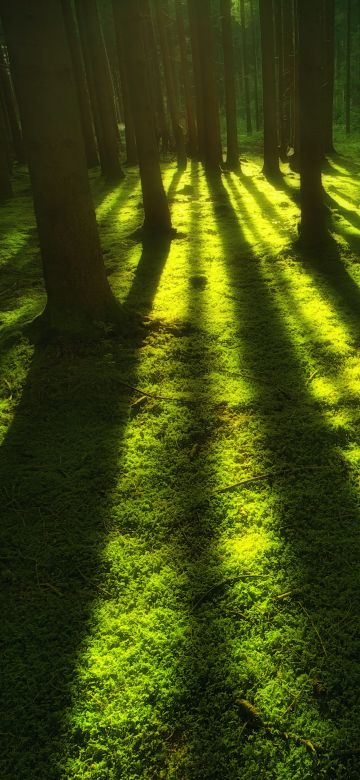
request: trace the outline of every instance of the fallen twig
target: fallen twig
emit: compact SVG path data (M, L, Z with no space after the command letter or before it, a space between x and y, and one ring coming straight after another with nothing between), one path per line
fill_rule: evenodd
M306 609L302 603L302 602L298 601L297 603L298 603L311 624L318 638L323 650L325 656L327 656L327 651L323 641L317 628L314 622Z
M318 466L314 465L312 466L302 466L290 468L264 473L238 482L215 491L216 494L230 492L240 487L244 487L255 482L271 479L287 474L309 471L325 470L323 466Z

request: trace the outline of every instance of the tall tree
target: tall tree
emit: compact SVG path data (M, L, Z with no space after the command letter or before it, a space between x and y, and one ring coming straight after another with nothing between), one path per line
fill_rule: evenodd
M124 44L123 33L120 14L121 10L118 3L113 3L113 13L119 70L125 126L126 158L126 164L130 166L138 164L138 158L136 145L135 130L130 99L128 77L124 52Z
M275 53L274 36L274 23L273 0L259 0L262 59L263 92L264 130L264 165L263 170L265 175L269 178L277 177L280 174L277 138L276 93Z
M177 158L177 162L179 169L185 169L187 164L187 160L183 130L181 126L180 121L175 88L175 80L173 64L170 54L166 24L163 5L163 0L154 0L154 4L160 43L160 48L162 56L168 106L174 138Z
M11 0L0 0L0 9L9 50L28 158L42 258L47 298L44 319L49 326L61 330L77 330L92 320L112 319L118 315L118 308L109 287L102 258L96 220L89 187L87 167L76 92L60 0Z
M252 56L254 75L254 94L255 116L255 123L256 129L258 132L260 128L259 105L258 72L257 31L255 23L254 4L253 0L250 0L250 14L252 34Z
M335 0L324 0L324 35L325 39L324 48L324 59L325 63L324 68L324 85L324 152L331 155L334 151L333 138L333 115L334 93L335 63Z
M347 0L346 7L346 68L345 91L345 117L346 133L349 135L351 131L351 33L352 15L351 0Z
M82 55L81 46L76 27L76 24L71 0L62 0L62 5L66 32L70 51L79 103L81 123L84 140L88 166L91 167L98 165L99 161L93 124L93 121L88 90L86 80L85 70Z
M181 70L187 120L187 142L188 154L192 158L196 156L197 143L197 133L194 109L191 86L191 82L187 51L187 44L185 28L183 8L181 0L175 0L175 4L177 31L180 51L181 63Z
M275 24L276 53L277 71L278 95L278 133L280 158L285 162L287 154L287 146L288 140L286 136L286 118L285 95L284 60L284 40L283 17L282 0L274 0Z
M12 191L11 174L7 146L8 143L7 138L5 113L3 104L0 98L0 203L12 196Z
M93 79L93 93L95 102L94 109L97 113L99 152L102 171L107 180L115 183L124 177L120 162L120 138L118 129L112 78L97 6L97 0L75 0L84 48L86 52L88 68L91 73L89 80Z
M217 94L211 7L210 0L189 0L189 6L191 26L191 34L194 38L194 66L196 73L196 82L198 82L198 98L197 102L198 118L198 129L201 128L201 135L199 134L201 159L209 172L219 172L222 164L222 152L218 98Z
M122 26L125 58L126 60L132 111L134 121L143 197L144 213L144 228L145 232L162 233L168 233L172 231L170 213L161 175L159 153L155 129L154 118L148 79L148 61L146 55L146 25L148 21L146 0L117 0L113 0L113 4L119 4L119 12L114 15Z
M26 162L26 157L17 109L16 99L8 64L5 54L5 47L0 44L0 85L3 98L9 123L14 151L18 162L22 163Z
M301 208L300 239L303 245L312 246L321 243L327 238L326 215L324 203L322 180L323 141L322 130L322 63L321 48L319 44L319 32L321 20L321 0L301 0L298 5L299 84L300 173L301 183Z
M227 137L227 146L226 167L230 170L236 171L240 170L239 155L236 97L233 42L231 11L231 0L221 0L220 7L221 13L224 68L225 92L226 125Z
M240 0L240 16L241 34L242 48L241 46L243 65L244 83L245 105L246 121L247 133L252 134L252 124L251 107L250 96L249 73L249 65L247 41L245 6L244 0Z
M283 41L283 89L282 112L282 126L283 144L287 154L292 145L292 124L294 100L294 36L293 13L293 0L282 0L282 19Z

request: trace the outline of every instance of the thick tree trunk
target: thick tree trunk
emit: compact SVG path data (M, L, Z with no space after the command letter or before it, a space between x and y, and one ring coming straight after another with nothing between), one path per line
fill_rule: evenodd
M121 22L121 11L118 1L114 0L112 4L119 66L119 71L122 95L125 129L126 155L126 164L132 166L138 164L138 158L136 145L135 130L132 113L131 102L129 92L128 76L124 54L124 47L123 32Z
M325 43L325 79L324 102L324 150L325 154L330 154L334 153L333 136L333 115L334 93L335 65L335 0L324 0L324 21Z
M21 163L26 163L26 158L21 129L17 111L17 106L11 77L5 55L4 47L0 44L0 76L1 88L8 118L11 134L12 142L16 158Z
M109 319L117 315L118 309L109 287L103 263L95 215L88 182L87 167L76 93L60 0L11 0L0 0L0 9L8 45L29 165L48 301L45 312L48 323L58 330L78 330L91 320Z
M299 29L298 12L299 4L298 0L292 0L293 4L294 34L294 50L293 83L293 98L292 121L292 145L293 153L290 159L290 168L295 172L299 172L300 168L300 108L299 85Z
M202 139L201 159L209 172L219 172L222 164L222 153L220 127L219 109L216 86L216 77L210 0L189 0L189 8L191 15L191 23L192 34L196 35L195 52L196 68L198 72L196 78L199 82L198 88L199 94L199 117L201 116L200 124L202 133Z
M197 132L191 87L191 83L187 52L187 46L183 10L181 0L175 0L177 31L180 51L181 63L182 80L184 92L185 104L187 120L187 147L190 158L196 157L197 143Z
M277 138L276 97L275 60L274 31L273 0L260 0L259 4L260 12L261 43L262 53L263 95L264 125L264 162L263 173L269 178L277 177L280 174Z
M303 245L312 246L321 243L327 238L326 215L324 204L321 172L323 155L322 118L322 72L321 49L319 45L319 30L321 18L321 0L312 0L308 2L301 1L298 6L299 46L299 68L300 152L301 200L301 211L300 238Z
M6 125L6 119L3 105L0 99L0 203L12 196L11 170L10 168L8 156L8 145Z
M155 0L154 4L155 8L163 66L167 97L168 106L174 137L178 168L184 170L187 164L187 160L183 130L180 123L179 115L175 90L175 81L173 65L170 55L167 33L162 4L163 0Z
M259 105L259 99L258 76L258 62L257 41L257 37L255 24L255 20L253 0L250 0L250 13L252 32L252 54L254 73L254 93L255 115L255 123L256 129L258 132L260 128Z
M234 57L231 12L231 0L221 0L220 8L221 12L222 32L224 63L225 98L227 140L227 149L226 166L229 170L236 171L240 170L237 124L236 91L235 84Z
M244 83L245 105L246 120L247 134L252 134L252 125L251 106L250 97L249 74L249 66L247 44L246 21L244 0L240 0L240 15L241 31L242 49L243 65Z
M70 51L74 74L80 111L81 123L88 166L93 167L99 164L94 128L89 95L87 87L85 71L82 55L80 41L78 37L74 15L71 0L62 0L62 5L66 32Z
M144 213L144 230L155 233L168 233L172 231L170 213L163 185L160 168L159 153L155 130L148 80L148 64L145 47L146 23L146 0L116 0L119 5L120 19L123 31L124 48L129 84L129 90L135 129L143 197Z
M82 29L82 39L87 50L87 60L91 62L92 77L95 94L97 117L101 141L98 137L100 161L103 174L109 182L118 182L124 177L120 162L120 140L116 114L113 84L98 11L96 0L76 0L79 22Z

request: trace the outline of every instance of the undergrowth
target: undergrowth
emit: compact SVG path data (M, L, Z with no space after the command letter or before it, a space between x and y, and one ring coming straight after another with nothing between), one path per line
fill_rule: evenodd
M134 169L116 190L107 191L94 174L92 183L109 279L118 298L150 319L144 333L105 334L95 342L32 347L21 327L39 312L44 302L38 246L25 169L16 171L16 198L1 209L1 273L0 480L2 542L0 560L4 605L0 775L3 780L147 780L358 779L360 772L360 640L359 517L360 335L358 165L344 155L329 161L324 179L332 220L333 242L323 253L301 254L295 249L298 215L298 179L284 169L283 181L274 187L263 178L259 162L245 149L242 175L223 174L222 182L207 180L200 166L192 163L181 176L172 163L163 169L178 238L168 244L141 245L130 237L142 220L140 185Z

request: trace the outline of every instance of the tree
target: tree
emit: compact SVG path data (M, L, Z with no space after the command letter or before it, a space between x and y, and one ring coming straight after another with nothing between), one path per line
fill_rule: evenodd
M220 128L219 107L216 86L216 78L212 26L211 7L210 0L188 0L191 33L193 49L193 55L197 100L197 118L200 156L208 172L219 173L222 163L222 152Z
M154 6L155 6L156 17L160 43L160 48L162 56L168 106L175 142L178 168L184 170L187 164L187 160L183 130L180 123L175 89L173 63L170 54L163 5L162 7L163 0L155 0Z
M188 153L191 158L195 157L197 145L197 133L192 95L191 86L191 81L188 62L187 49L187 45L184 20L183 8L181 0L175 0L175 4L177 31L180 51L181 63L181 70L187 120L187 143Z
M226 166L229 170L240 171L237 123L237 114L236 99L233 42L231 14L231 0L221 0L220 8L221 12L222 34L224 62L225 96L226 125L227 135L227 149Z
M255 23L254 7L253 0L250 0L250 12L252 35L252 55L254 74L254 92L255 114L255 124L257 132L260 128L259 106L258 87L258 65L257 42L257 33Z
M324 141L324 150L325 154L330 154L334 153L333 136L333 114L334 92L335 60L335 0L324 0L324 34L325 38L324 47Z
M125 59L124 54L124 47L123 34L121 22L119 15L119 3L113 3L113 11L115 32L120 81L122 95L125 129L126 155L126 164L130 166L135 165L138 163L134 123L132 113Z
M11 77L5 53L5 49L0 43L0 85L2 94L11 132L11 138L17 161L21 163L26 162L26 156L23 142L22 133L18 116L16 100Z
M113 86L109 63L104 41L96 0L76 0L77 13L89 77L89 85L92 80L92 88L93 110L96 115L100 161L103 174L107 180L114 183L121 180L124 176L120 162L120 139L117 121Z
M346 69L345 92L345 119L346 133L349 135L351 131L351 22L352 24L351 15L351 0L347 0L346 9Z
M11 173L7 148L8 140L7 142L6 123L4 108L0 98L0 203L12 196L12 192Z
M280 173L277 138L276 95L275 60L273 0L260 0L259 4L260 14L261 43L262 55L263 95L264 127L264 160L263 173L269 178L278 177Z
M119 310L110 290L103 263L95 215L88 182L87 167L76 92L60 0L11 0L0 0L0 8L9 50L28 158L44 273L47 301L43 319L48 326L63 331L78 331L91 321L113 319L119 317Z
M327 238L326 215L324 204L322 181L323 140L322 131L322 65L321 48L319 44L319 33L321 18L321 0L312 0L308 2L301 1L298 5L299 86L299 110L300 149L301 205L300 240L304 246L313 246L322 242Z
M81 45L78 36L71 0L62 0L62 5L66 32L70 51L74 74L80 111L80 115L88 166L93 167L99 164L96 142L94 131L92 114L84 66L81 49Z
M246 19L245 12L245 5L244 0L240 0L240 16L241 34L242 48L241 46L242 54L244 81L245 103L245 107L247 130L248 135L252 133L252 129L251 106L250 99L249 76L249 66L247 44Z
M116 0L112 0L115 12L114 17L121 26L123 31L124 51L135 131L140 171L144 211L144 232L167 233L172 231L170 212L161 176L159 153L155 129L154 115L148 78L148 63L146 55L146 32L145 25L149 23L146 11L146 0ZM118 3L118 12L114 7Z

